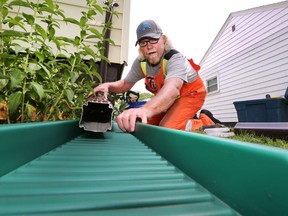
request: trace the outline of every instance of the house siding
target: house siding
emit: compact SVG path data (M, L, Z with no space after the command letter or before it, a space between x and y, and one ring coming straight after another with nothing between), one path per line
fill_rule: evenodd
M116 2L120 5L113 9L118 12L118 16L113 16L112 23L111 38L115 44L110 44L109 53L108 57L111 62L121 64L128 61L128 50L129 30L130 8L130 0L117 0ZM86 7L86 1L82 0L83 1L75 0L59 0L58 3L62 9L63 8L64 12L67 17L72 17L79 20L81 16L81 11L85 11ZM61 25L61 29L58 33L62 35L67 35L72 38L74 37L77 32L76 26L73 26L73 24L68 24L68 25L63 22ZM101 31L101 25L105 20L105 12L103 15L99 13L96 17L95 23L90 23L90 25ZM86 43L91 45L91 49L93 46L97 41L93 40L87 40ZM98 4L103 6L105 1L99 1Z
M288 1L239 12L231 13L227 20L202 60L200 74L204 82L213 76L218 75L219 91L214 93L207 94L206 100L203 107L206 109L211 110L213 114L223 122L237 122L238 120L236 111L233 102L246 100L261 99L267 94L274 96L283 96L288 85ZM235 31L232 31L232 26L235 26Z

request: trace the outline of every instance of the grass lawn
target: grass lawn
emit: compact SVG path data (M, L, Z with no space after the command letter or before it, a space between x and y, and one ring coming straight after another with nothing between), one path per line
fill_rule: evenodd
M237 134L233 136L227 137L223 137L223 138L241 141L244 142L254 143L264 145L282 148L284 149L288 149L288 140L282 139L278 139L272 138L262 135L263 136L257 135L255 135L252 131L251 133L245 132L240 133L242 134ZM206 135L208 134L202 130L197 132L198 133ZM230 132L234 132L233 128L230 128Z
M287 140L277 139L273 139L268 137L262 136L258 136L252 133L245 133L237 135L233 136L227 138L241 141L245 142L254 143L271 146L282 148L284 149L288 149L288 142Z

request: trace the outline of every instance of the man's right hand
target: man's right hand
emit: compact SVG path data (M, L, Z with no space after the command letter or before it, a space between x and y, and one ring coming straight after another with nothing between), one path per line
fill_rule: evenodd
M101 84L95 87L92 92L91 91L88 95L88 97L94 96L93 95L98 92L103 92L104 94L104 99L107 99L109 89L109 85L108 83L104 83L102 84Z

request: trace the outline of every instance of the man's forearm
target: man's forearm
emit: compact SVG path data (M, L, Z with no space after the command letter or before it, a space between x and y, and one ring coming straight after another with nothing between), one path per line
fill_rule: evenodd
M181 82L177 83L177 81L175 85L175 83L171 83L167 85L165 84L156 96L155 96L143 106L148 109L149 109L150 112L149 117L156 115L160 113L165 112L169 109L178 97L180 94L180 90L182 86L182 84Z
M110 92L117 93L121 93L125 92L129 90L133 87L133 84L125 82L124 80L117 80L119 81L105 83L108 85L108 89Z

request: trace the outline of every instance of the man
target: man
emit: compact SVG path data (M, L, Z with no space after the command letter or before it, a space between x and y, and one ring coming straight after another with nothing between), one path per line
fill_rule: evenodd
M171 42L166 35L164 35L160 26L152 20L146 20L140 23L136 31L137 35L137 40L135 46L139 45L139 55L135 60L126 78L115 82L104 83L94 88L94 92L104 92L104 96L107 97L108 92L121 93L125 92L131 89L137 81L144 78L147 90L156 95L143 106L139 108L129 109L121 113L117 118L117 122L120 129L126 132L133 132L135 129L135 123L137 119L141 119L141 122L175 129L192 131L200 128L205 125L213 125L215 124L207 114L201 113L198 119L193 118L201 108L204 102L206 94L205 86L197 72L200 68L199 66L194 64L192 60L188 60L180 53L173 48Z

